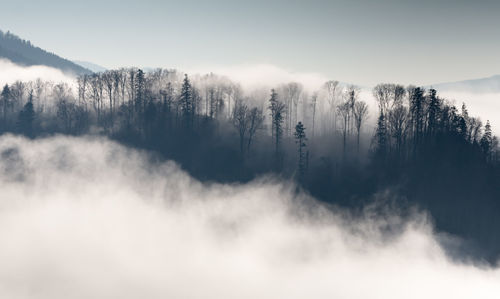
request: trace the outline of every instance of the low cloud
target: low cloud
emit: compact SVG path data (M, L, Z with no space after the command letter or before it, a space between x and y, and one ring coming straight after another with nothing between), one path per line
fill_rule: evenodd
M75 81L75 77L69 75L64 73L60 70L53 68L39 65L35 66L22 66L15 64L8 60L4 59L0 59L0 85L11 84L18 80L24 82L37 80L39 78L45 81L61 82L65 82L71 84Z
M500 93L476 93L462 92L447 91L438 93L443 97L454 101L459 110L464 101L471 116L478 117L482 120L484 126L487 120L490 120L493 132L497 135L500 135Z
M144 153L129 149L104 139L56 137L32 141L5 134L0 139L0 187L2 194L0 205L0 298L9 298L239 298L496 298L500 292L500 272L497 268L452 262L446 255L424 214L416 214L410 219L403 219L393 212L383 215L367 212L360 217L327 208L305 195L294 195L293 186L287 183L264 179L241 185L201 184L171 162L159 163Z

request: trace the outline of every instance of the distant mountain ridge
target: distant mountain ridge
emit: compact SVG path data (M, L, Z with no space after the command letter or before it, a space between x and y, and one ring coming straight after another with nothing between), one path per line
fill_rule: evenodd
M436 84L429 86L441 91L467 92L472 93L500 93L500 75L494 75L494 76L483 78L444 83Z
M53 53L48 52L31 44L31 42L24 40L9 32L4 33L4 32L0 30L0 58L5 58L17 64L25 66L39 65L43 65L59 69L64 72L69 73L73 73L78 75L92 73L89 69L85 68L59 56Z
M73 62L79 65L96 73L101 72L108 70L108 69L104 67L91 62L85 61L73 60Z

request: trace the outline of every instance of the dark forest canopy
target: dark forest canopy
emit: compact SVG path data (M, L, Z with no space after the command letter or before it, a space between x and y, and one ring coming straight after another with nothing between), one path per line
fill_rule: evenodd
M90 74L90 71L76 64L53 53L48 52L31 44L31 42L24 40L9 32L4 33L0 29L0 58L5 58L17 64L25 66L42 65L53 67L68 73L78 74Z
M377 106L369 108L360 96L360 89L354 86L344 86L335 81L327 81L320 90L312 91L295 82L276 86L271 90L245 90L238 84L226 78L212 74L189 77L174 70L160 69L146 73L139 69L129 68L80 76L73 87L64 83L56 84L39 80L32 82L18 82L3 87L0 98L0 131L23 134L31 138L59 133L73 135L100 134L126 144L158 153L164 158L175 160L194 176L204 181L246 182L260 175L272 173L281 177L295 180L300 187L323 201L356 208L383 193L397 199L400 204L417 205L431 212L438 228L461 236L480 246L482 256L492 258L500 252L500 235L491 233L493 228L500 228L500 151L497 137L493 136L490 124L470 115L465 104L459 107L440 97L436 90L382 83L372 90Z

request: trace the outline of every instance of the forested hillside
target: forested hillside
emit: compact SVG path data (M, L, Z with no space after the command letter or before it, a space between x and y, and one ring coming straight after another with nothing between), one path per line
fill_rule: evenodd
M469 114L465 103L459 107L440 97L436 90L393 84L379 84L372 92L378 106L370 107L360 96L360 89L354 86L344 86L335 81L327 81L321 89L312 91L295 82L276 86L271 90L256 89L246 90L230 79L212 74L189 77L174 70L160 69L146 73L139 69L131 68L80 76L74 86L41 81L16 83L4 86L0 98L0 132L20 133L32 138L53 134L84 135L103 135L126 144L156 152L160 158L175 160L194 176L204 181L229 182L245 182L262 175L271 174L295 181L299 187L326 202L356 208L382 197L403 208L415 206L429 210L439 229L462 236L484 257L493 259L500 251L500 237L489 229L500 225L500 160L498 140L493 134L489 122ZM368 126L367 121L370 117L375 120L376 128Z
M9 32L4 33L0 29L0 59L3 58L7 59L17 64L26 66L39 65L43 65L59 69L64 72L76 74L88 74L92 72L66 59L60 57L55 54L46 51L33 45L29 41L23 40L17 36Z

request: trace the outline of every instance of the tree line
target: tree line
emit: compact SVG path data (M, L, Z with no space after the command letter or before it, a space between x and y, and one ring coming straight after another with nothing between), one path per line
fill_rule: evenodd
M480 242L490 242L500 253L500 239L485 235L484 231L478 231L477 220L486 215L488 219L480 222L499 226L500 209L488 210L484 204L500 207L500 149L490 124L470 115L465 104L458 109L453 103L440 97L435 89L382 83L372 89L377 107L369 107L360 88L335 81L327 81L317 90L312 91L297 82L263 88L245 89L228 78L212 74L188 76L175 70L161 69L145 72L137 67L80 75L74 83L56 83L39 80L31 82L17 82L3 87L0 97L0 131L23 134L31 138L55 134L82 135L86 134L103 135L128 145L155 151L167 159L172 159L200 180L227 182L244 182L266 173L294 179L304 190L323 200L343 205L356 206L388 187L400 196L427 208L439 219L438 226L459 234L481 235ZM463 211L476 210L478 215L468 215ZM457 222L458 214L466 218Z

